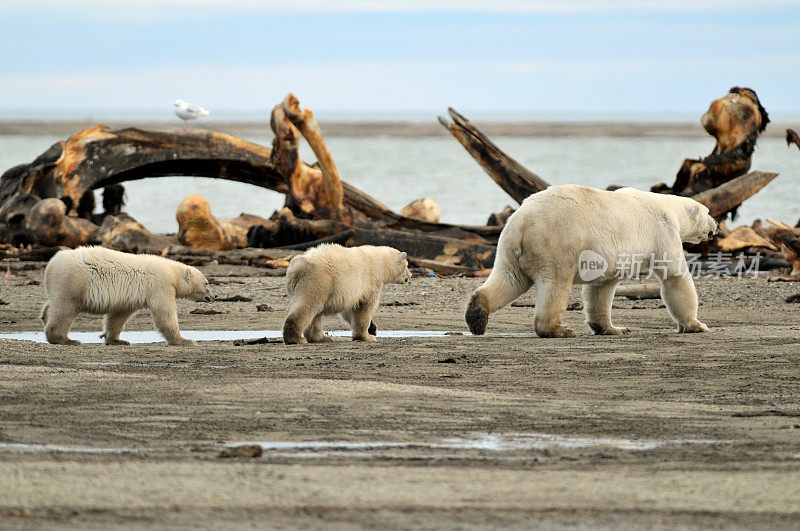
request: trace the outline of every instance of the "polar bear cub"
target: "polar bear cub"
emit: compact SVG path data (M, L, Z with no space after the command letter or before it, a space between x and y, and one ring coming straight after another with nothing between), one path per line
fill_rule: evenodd
M47 300L42 309L41 317L45 324L45 334L50 343L75 345L80 343L67 337L74 318L80 313L105 314L104 338L106 344L129 344L118 337L127 321L137 310L148 308L151 312L155 326L170 345L195 345L194 341L182 338L178 327L176 298L211 302L215 297L204 275L198 269L159 256L129 254L101 247L80 247L72 250L62 250L54 255L46 267L44 282Z
M349 248L336 244L322 244L292 259L287 270L287 291L291 299L291 307L283 327L283 339L286 344L331 341L323 333L321 318L325 315L338 314L351 327L353 340L375 342L375 326L371 319L377 306L382 286L387 283L405 284L411 278L406 253L387 246L364 246Z
M626 263L638 258L644 272L651 264L661 283L661 296L679 332L708 332L708 327L697 319L698 298L683 252L682 242L697 243L712 239L719 227L705 206L689 198L646 192L625 188L612 192L574 185L554 186L530 196L508 220L499 238L494 268L484 284L474 292L464 317L472 334L484 334L489 315L514 300L536 284L535 332L541 337L575 337L574 331L561 326L573 282L583 284L583 297L587 323L595 334L627 334L629 329L613 327L610 316L614 293ZM587 255L594 268L582 270ZM651 259L659 261L658 269Z

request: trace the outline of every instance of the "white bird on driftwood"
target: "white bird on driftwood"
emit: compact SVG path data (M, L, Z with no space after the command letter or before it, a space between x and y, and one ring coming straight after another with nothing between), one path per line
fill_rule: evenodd
M189 130L189 122L203 116L209 115L210 111L198 106L185 102L179 99L174 102L175 114L184 121L184 129L185 131Z

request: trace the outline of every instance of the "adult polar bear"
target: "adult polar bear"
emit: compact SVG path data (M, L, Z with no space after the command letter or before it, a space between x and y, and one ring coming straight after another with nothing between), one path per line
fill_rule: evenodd
M484 284L474 292L465 315L470 332L483 335L488 321L488 315L510 303L536 284L535 332L541 337L575 337L574 331L561 326L573 282L583 284L583 294L587 323L595 334L619 335L629 333L628 329L614 327L609 317L615 289L620 279L619 265L627 257L653 257L664 262L660 268L661 296L680 332L708 332L708 327L697 319L698 301L693 281L687 269L682 242L697 243L711 239L719 228L705 206L689 198L646 192L625 188L612 192L574 185L551 186L529 197L509 219L500 236L494 268ZM600 264L607 264L607 270L580 275L579 258L590 251Z
M129 344L119 339L119 335L128 319L137 311L144 308L150 309L156 327L171 345L195 345L194 341L182 338L179 331L176 307L176 297L197 301L212 301L214 295L204 275L196 268L158 256L129 254L101 247L80 247L75 249L58 251L49 262L45 271L45 287L47 299L42 309L41 317L45 324L45 333L49 343L64 344L80 344L75 340L69 340L68 333L75 317L81 312L105 315L104 337L106 344Z

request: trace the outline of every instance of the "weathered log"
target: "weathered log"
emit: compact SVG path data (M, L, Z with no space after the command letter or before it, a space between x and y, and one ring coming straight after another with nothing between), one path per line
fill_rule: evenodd
M28 213L25 219L25 230L30 241L47 247L62 246L73 248L95 242L99 228L88 220L67 216L67 207L61 199L49 198L37 202Z
M247 234L247 242L250 247L270 248L290 246L323 239L349 230L351 226L340 221L329 219L310 220L296 217L289 208L283 208L279 214L278 218L274 223L267 225L258 225L251 228Z
M176 214L176 218L179 227L178 240L184 245L197 248L216 250L228 250L247 246L248 240L248 231L255 226L271 227L277 225L276 221L267 220L258 216L242 213L238 218L224 219L213 216L210 205L204 197L198 194L193 194L183 199L179 205Z
M440 124L447 128L492 179L515 200L519 203L532 194L545 189L549 184L498 148L495 144L467 119L449 106L448 111L453 120L452 124L445 117L439 117Z
M787 146L790 146L792 144L796 145L800 150L800 136L792 129L786 129L786 138Z
M270 160L272 165L288 185L288 189L286 206L292 210L295 214L310 218L343 219L344 214L341 187L337 172L312 115L309 119L297 110L297 114L293 112L297 107L297 100L290 93L283 102L275 106L271 114L270 125L275 135ZM299 141L302 134L307 134L313 149L320 152L327 161L325 171L319 166L308 166L299 157ZM293 122L291 117L303 127L302 132Z
M721 252L733 252L752 247L762 247L777 251L777 247L767 239L761 236L748 226L741 226L731 231L722 238L715 240L714 247Z
M161 235L155 234L146 229L143 225L127 214L123 213L114 216L109 215L105 217L97 235L100 244L104 246L127 252L142 253L162 253L166 249L178 250L181 246L176 239Z
M248 236L248 241L251 246L278 247L299 250L307 249L322 243L339 243L346 246L369 245L388 245L407 252L409 256L429 259L474 268L483 268L490 267L494 260L495 246L481 241L477 242L426 233L400 231L383 228L375 228L367 225L354 228L333 220L307 220L295 217L287 208L280 213L278 232L257 234L263 229L254 228Z
M459 123L447 124L445 119L440 118L441 122L450 129L459 140L468 132L471 146L467 150L504 190L521 202L525 197L517 198L513 194L520 194L527 190L533 193L539 191L548 184L540 179L536 184L532 184L528 175L524 172L525 168L506 155L473 125L453 110L450 114L458 118ZM728 212L737 208L743 201L756 193L779 174L754 171L726 182L717 187L692 196L692 198L708 206L711 216L721 220ZM753 116L751 126L756 128L757 132L762 123L760 114L758 118ZM514 163L495 165L486 162L495 160L510 160ZM493 219L496 224L503 220L498 216ZM503 184L510 180L514 185L507 187ZM720 134L720 139L728 136ZM766 120L766 111L764 111L764 120ZM748 97L746 101L753 103Z
M293 171L308 172L322 177L321 170L298 160L291 142L275 140L277 148L273 150L229 135L206 131L149 131L132 128L115 130L99 125L75 134L66 141L57 143L31 163L13 167L0 177L0 213L26 213L36 198L67 198L76 206L87 191L126 181L163 176L195 176L226 179L251 184L288 195L289 187L284 177ZM433 223L401 216L356 187L343 182L344 205L350 209L362 213L361 221L372 220L385 224L391 228L432 232L457 227L495 241L500 231L497 227L467 226ZM297 130L286 118L287 131ZM312 200L308 215L314 212Z
M393 247L408 254L411 258L426 258L439 262L479 269L489 268L493 266L496 250L496 246L468 242L456 239L436 236L420 233L411 233L386 229L382 230L374 230L355 228L352 238L352 245L384 245Z
M148 131L132 128L112 130L102 124L73 134L66 142L56 143L44 154L28 165L17 166L6 172L0 180L0 205L20 190L42 198L69 197L76 206L85 192L112 184L144 178L176 175L220 178L252 184L285 193L289 190L287 184L270 162L271 149L229 135L206 131Z
M634 300L649 299L657 299L661 297L660 293L661 285L658 283L649 283L647 284L629 284L617 286L615 292L615 296L624 297Z
M747 172L750 168L752 156L758 137L765 129L770 120L753 89L738 87L732 87L724 97L712 101L708 110L701 118L701 122L706 131L716 139L716 144L711 154L705 158L684 160L673 185L669 188L662 184L655 186L651 191L664 192L686 196L691 196L719 186Z
M290 92L280 105L280 113L277 108L273 112L273 120L270 122L280 129L286 126L284 119L288 119L306 140L317 158L318 170L322 176L322 180L315 180L316 184L313 189L313 204L317 218L349 221L344 218L343 193L342 184L332 156L323 137L320 129L310 109L300 110L297 98ZM294 174L289 178L291 194L293 198L305 200L310 190L306 183L298 183ZM301 188L306 195L301 197L297 195ZM275 130L276 138L279 138L278 130ZM297 135L290 135L295 141ZM292 149L297 149L295 144Z
M721 219L730 211L738 207L742 202L756 193L774 179L779 173L754 171L731 180L717 187L692 196L693 199L707 206L710 210L709 214L716 219Z
M426 259L409 257L409 263L414 266L427 268L438 274L445 275L457 275L471 277L487 277L491 272L491 268L479 269Z

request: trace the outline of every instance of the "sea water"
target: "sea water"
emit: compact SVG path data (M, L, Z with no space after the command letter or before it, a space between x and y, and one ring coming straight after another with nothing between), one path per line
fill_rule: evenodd
M516 203L492 181L453 137L357 137L335 136L326 138L342 178L396 210L417 198L432 197L441 207L443 223L483 224L491 213ZM644 190L661 181L671 185L683 159L708 155L713 147L713 139L700 137L508 137L492 138L504 151L551 184L579 184L602 188L611 184L631 186ZM276 192L241 183L204 178L166 177L125 183L129 213L153 232L172 233L178 231L174 213L180 201L189 194L200 193L209 200L214 214L219 217L234 217L243 212L267 217L284 204L284 197ZM743 205L736 224L751 223L753 219L770 217L794 225L800 215L797 199L800 194L800 151L777 138L763 138L758 142L751 169L781 173L779 177ZM0 140L0 172L20 163L29 162L61 138L47 135L1 135ZM304 144L300 154L308 163L315 160L312 151ZM266 131L263 137L248 137L250 141L268 145Z

